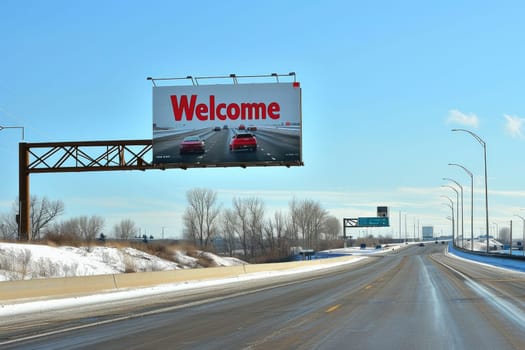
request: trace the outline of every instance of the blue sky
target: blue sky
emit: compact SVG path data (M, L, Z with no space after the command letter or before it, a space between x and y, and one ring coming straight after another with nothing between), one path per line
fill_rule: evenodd
M107 233L119 220L131 217L144 232L158 236L164 226L166 237L180 237L186 190L200 187L216 190L224 207L230 207L232 197L258 196L265 202L268 213L286 208L292 198L317 200L337 218L375 215L376 205L390 206L392 227L368 231L372 233L399 235L399 215L411 236L415 225L433 225L437 233L450 233L449 210L442 195L456 196L441 178L453 178L465 187L465 232L469 232L470 179L463 170L447 163L460 163L474 173L474 231L477 236L484 226L483 148L468 134L451 132L451 128L464 128L477 133L487 144L490 226L504 227L512 218L520 229L518 214L525 207L524 162L525 141L523 87L525 83L525 5L518 1L450 1L430 2L408 1L221 1L23 1L0 1L0 126L24 126L26 142L151 139L152 87L146 77L218 76L233 73L243 75L296 72L302 88L303 134L303 167L236 168L31 175L31 193L65 201L66 217L98 215L105 217ZM0 154L2 161L2 184L0 188L0 212L8 212L18 193L18 143L22 137L19 129L0 130Z

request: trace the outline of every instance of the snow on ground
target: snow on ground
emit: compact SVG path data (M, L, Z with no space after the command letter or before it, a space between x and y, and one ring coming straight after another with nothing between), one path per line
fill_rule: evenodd
M491 266L525 273L525 261L516 259L510 259L502 257L498 257L497 255L487 256L472 254L455 249L450 243L448 249L448 253L456 258L468 260L472 262Z
M65 246L57 247L35 244L0 243L0 281L41 278L67 277L122 273L127 272L143 272L193 268L200 268L199 259L187 255L182 251L174 251L173 261L166 260L133 248L125 247L120 248L107 246L75 247ZM244 264L240 259L220 257L210 253L200 252L201 257L214 266L228 266Z

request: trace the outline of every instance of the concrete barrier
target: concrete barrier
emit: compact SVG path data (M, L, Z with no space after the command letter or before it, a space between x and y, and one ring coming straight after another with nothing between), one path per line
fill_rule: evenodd
M9 281L0 282L0 301L18 299L52 297L61 297L66 296L87 294L115 290L116 286L115 282L114 275L98 275L94 276L83 276L77 277L55 278Z
M166 271L130 273L103 275L24 280L0 282L0 302L13 301L23 301L29 299L38 299L67 297L85 295L131 288L135 288L188 281L216 279L240 276L244 274L269 271L279 271L317 265L333 263L355 259L355 257L350 256L328 259L312 260L282 263L250 264L225 267L218 267L194 269L183 269Z
M173 283L188 281L202 280L222 278L242 275L244 272L244 268L242 264L237 266L190 269L184 269L165 271L118 274L114 275L117 290L118 289L144 287L162 284Z

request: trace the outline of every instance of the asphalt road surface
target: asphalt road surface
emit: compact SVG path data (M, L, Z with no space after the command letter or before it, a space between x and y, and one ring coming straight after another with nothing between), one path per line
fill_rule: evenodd
M301 349L525 349L525 275L475 264L444 255L444 245L431 243L423 247L413 246L384 256L372 257L360 262L324 271L272 279L163 295L155 298L83 308L75 311L65 310L0 322L0 348L7 349ZM18 338L23 340L5 344Z

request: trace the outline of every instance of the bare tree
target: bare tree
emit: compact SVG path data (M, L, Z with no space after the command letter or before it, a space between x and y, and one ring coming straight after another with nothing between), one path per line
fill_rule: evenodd
M62 222L59 224L53 224L53 231L49 230L48 231L60 236L66 236L78 239L80 238L80 228L79 219L78 217L72 218Z
M287 227L288 221L286 216L280 210L274 213L273 219L271 218L268 219L264 228L265 236L265 240L272 254L278 257L283 257L288 255L290 246L289 245L289 240L287 237Z
M265 250L264 229L263 231L264 223L264 213L265 215L264 203L260 199L255 197L247 198L245 200L248 216L248 230L250 237L250 249L252 257L256 256L258 251L263 254Z
M325 238L333 240L338 238L341 234L342 230L342 225L340 221L336 217L332 216L327 216L323 224L323 230L326 236Z
M119 223L114 225L113 232L116 238L124 240L128 240L136 236L138 229L135 223L130 219L124 219Z
M504 227L500 229L498 233L498 237L497 239L501 242L506 244L510 243L510 228L508 227Z
M248 255L249 244L248 215L248 211L245 202L242 200L237 198L233 198L232 202L233 206L233 210L237 218L238 228L236 230L242 247L244 256Z
M56 231L61 234L63 235L65 234L73 236L77 238L80 238L80 221L78 217L61 222L60 224L58 224L52 225L58 228Z
M245 257L249 253L252 258L255 258L259 253L263 253L265 241L264 236L264 203L259 199L254 197L242 199L233 198L232 202L233 206L233 212L236 217L237 228L236 231L243 249Z
M104 218L97 216L86 217L88 216L83 216L79 218L79 232L81 237L85 240L89 242L95 240L97 236L104 226Z
M38 196L34 195L30 197L30 239L41 239L41 233L58 217L64 213L64 206L63 202L59 200L53 201L44 196L41 200ZM19 200L17 199L13 204L11 214L3 215L1 219L1 233L5 238L12 239L16 238L18 235L18 225L17 218L19 211Z
M55 223L46 230L46 235L51 234L57 236L66 236L77 239L82 239L88 241L94 240L104 226L104 218L97 216L93 216L89 217L85 216L75 217L59 223Z
M0 219L0 237L3 239L9 240L16 239L18 235L18 226L16 220L16 214L12 213L14 214L1 214Z
M184 230L185 237L193 239L194 243L202 247L208 246L211 240L218 230L217 227L218 226L217 219L220 212L220 207L217 203L217 193L211 190L199 188L188 191L186 195L188 202L188 206L183 216Z
M321 207L320 203L312 200L303 200L298 202L295 198L290 204L290 210L294 227L298 229L302 242L306 247L314 249L318 247L323 225L328 214L328 212Z
M234 211L229 209L225 209L222 214L220 223L221 231L221 237L222 237L229 255L232 256L236 247L237 238L238 232L237 230L239 226L237 217Z
M36 196L31 196L30 205L31 234L32 238L40 239L41 231L55 219L59 216L63 214L64 210L64 206L63 202L58 200L54 201L47 199L47 196L40 199Z

